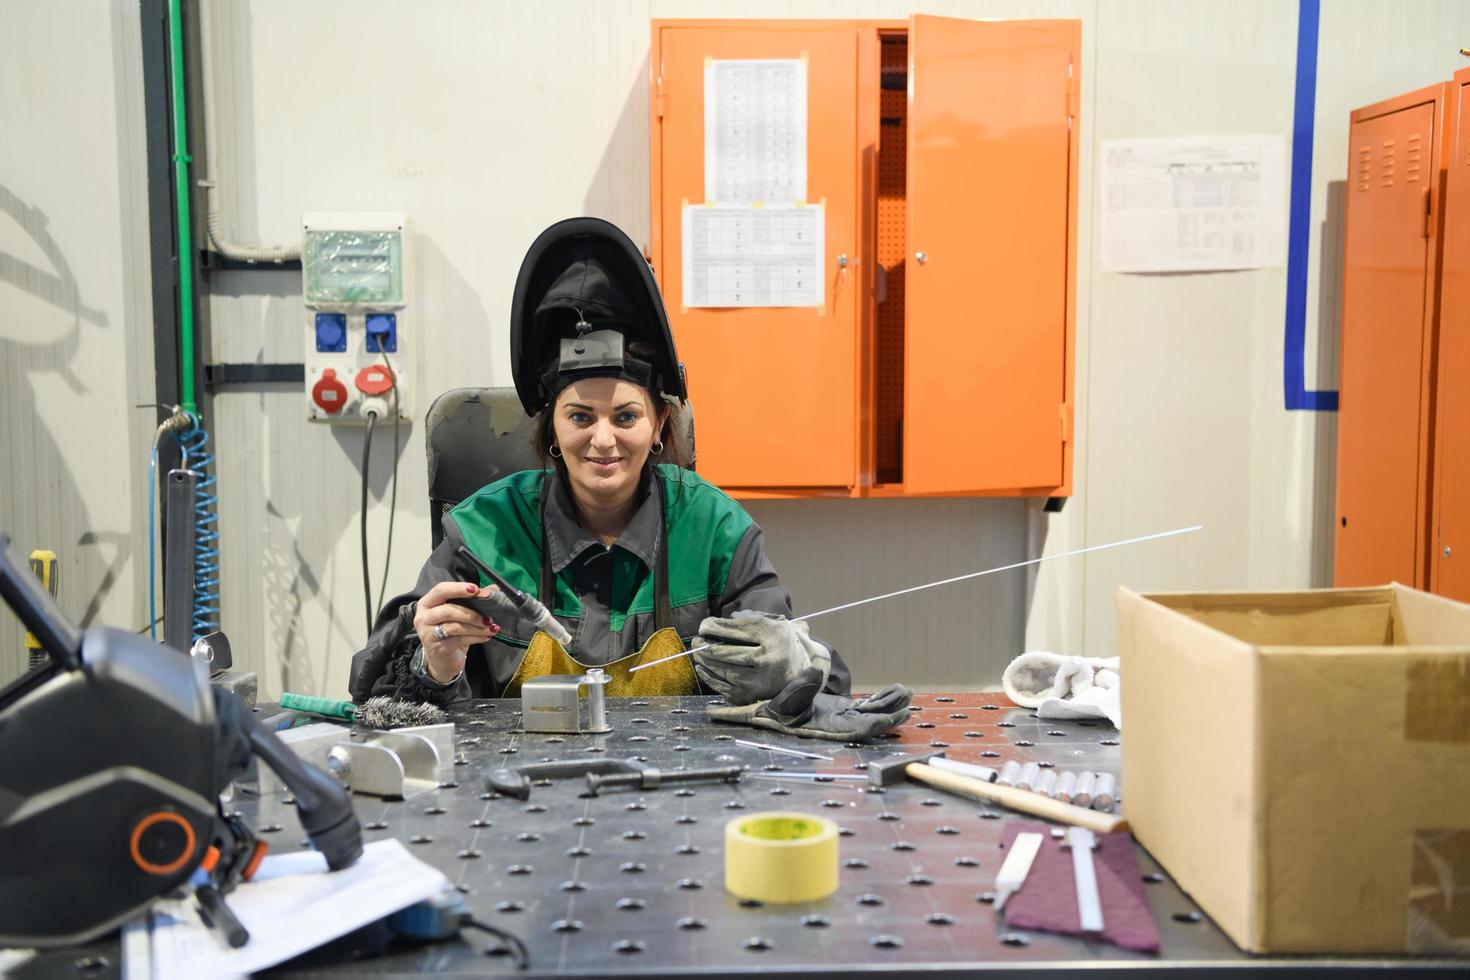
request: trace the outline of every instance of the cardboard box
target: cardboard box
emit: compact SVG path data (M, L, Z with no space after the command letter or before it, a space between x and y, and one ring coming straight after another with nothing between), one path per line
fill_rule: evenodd
M1238 945L1256 952L1470 952L1470 606L1394 584L1383 588L1253 593L1141 594L1119 589L1125 811L1137 838Z

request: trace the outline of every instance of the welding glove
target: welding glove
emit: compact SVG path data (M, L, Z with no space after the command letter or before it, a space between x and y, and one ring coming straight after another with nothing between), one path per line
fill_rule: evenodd
M1121 685L1118 658L1089 658L1064 656L1045 651L1033 651L1021 655L1006 668L1002 680L1004 690L1011 699L1022 706L1036 708L1040 718L1065 720L1085 718L1105 719L1121 730Z
M807 669L772 698L747 705L711 706L708 711L711 720L752 726L803 737L812 737L845 742L872 738L900 725L907 720L912 692L901 685L890 685L866 698L859 699L822 693L825 677L820 669L813 667Z
M747 705L772 698L809 668L819 670L821 677L819 688L825 685L831 666L831 653L825 646L810 637L807 623L753 610L738 610L729 618L707 617L700 625L699 643L709 646L692 654L697 677L703 684L721 695L732 705Z

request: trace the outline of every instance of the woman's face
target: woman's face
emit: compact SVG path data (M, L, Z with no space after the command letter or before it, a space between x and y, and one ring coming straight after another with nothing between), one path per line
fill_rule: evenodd
M617 502L636 489L642 470L669 410L655 411L649 391L638 385L616 378L588 378L573 383L559 394L554 409L553 430L573 489L588 498Z

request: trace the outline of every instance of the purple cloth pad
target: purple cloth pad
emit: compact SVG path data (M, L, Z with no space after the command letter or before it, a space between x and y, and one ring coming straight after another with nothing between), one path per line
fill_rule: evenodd
M1071 850L1063 847L1064 840L1051 837L1052 825L1025 821L1010 821L1004 831L1004 844L1008 851L1016 836L1023 832L1039 832L1045 837L1022 888L1008 899L1003 911L1008 926L1075 936L1082 936ZM1096 835L1098 845L1093 854L1104 925L1101 938L1125 949L1157 953L1160 947L1159 935L1136 862L1131 834L1119 832Z

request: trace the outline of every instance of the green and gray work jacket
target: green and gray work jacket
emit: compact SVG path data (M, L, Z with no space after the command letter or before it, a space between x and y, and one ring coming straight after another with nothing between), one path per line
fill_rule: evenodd
M500 696L515 672L535 631L526 621L497 619L501 632L488 642L470 647L464 673L451 684L439 684L411 667L420 642L412 626L417 599L440 581L480 582L479 573L455 554L463 544L517 588L538 596L573 636L572 653L585 666L603 665L636 653L655 631L655 567L660 534L667 530L668 589L673 627L688 646L707 616L727 617L741 609L791 616L791 598L763 550L761 528L738 503L694 473L669 464L658 464L640 488L641 500L623 535L610 547L580 525L567 486L555 470L520 471L483 488L442 516L444 538L423 566L413 590L395 597L382 608L367 646L353 657L348 690L359 703L376 694L440 704L466 699ZM827 691L842 694L850 692L850 673L834 649ZM554 605L541 596L543 529L542 494L549 487L544 509L544 538L555 590Z

